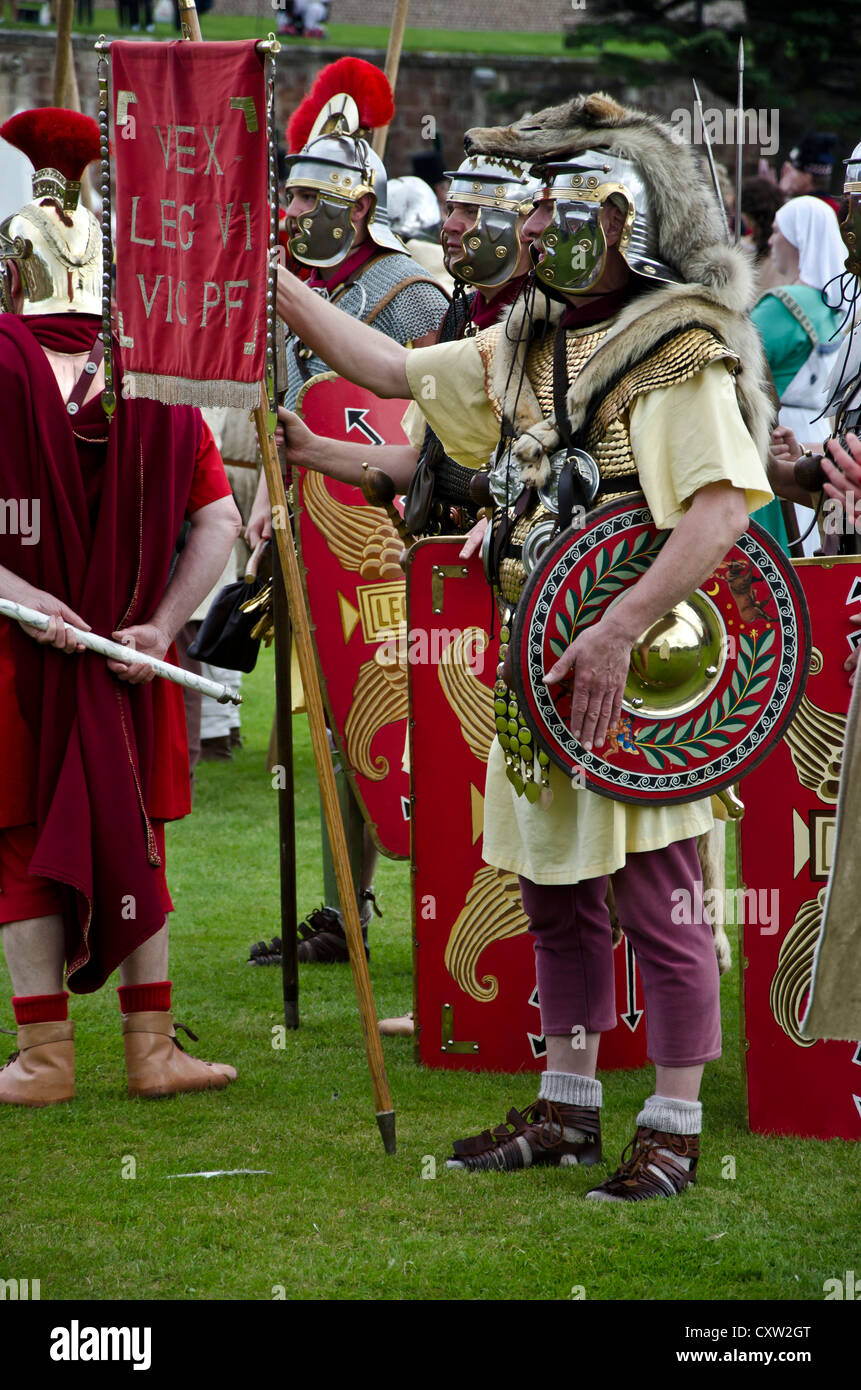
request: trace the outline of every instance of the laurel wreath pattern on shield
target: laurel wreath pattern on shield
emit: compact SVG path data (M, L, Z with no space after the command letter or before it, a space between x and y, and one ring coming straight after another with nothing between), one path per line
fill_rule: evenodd
M754 697L768 685L767 674L776 657L770 651L774 644L774 630L739 635L737 666L729 686L697 720L658 722L641 726L630 736L632 744L643 753L649 765L663 772L670 766L685 767L688 761L679 750L708 757L710 750L723 751L733 740L733 736L744 731L747 717L758 713L759 707ZM649 542L648 532L642 532L633 543L620 542L610 558L605 551L599 554L594 573L590 566L580 576L580 605L569 590L564 599L570 624L561 613L556 615L556 627L562 641L550 640L550 647L559 658L571 643L578 628L614 593L648 567L666 537L660 533Z
M605 550L599 552L594 571L590 565L580 575L580 604L569 589L564 600L572 624L567 625L561 613L556 615L557 630L564 641L560 643L551 638L549 645L557 657L561 657L573 639L573 634L578 628L591 621L609 597L624 588L630 581L639 577L651 564L667 538L667 533L659 532L652 536L644 530L633 541L621 540L610 557Z
M803 634L796 630L796 607L786 578L752 530L738 539L737 548L751 559L770 589L777 616L770 638L768 632L738 636L740 680L711 705L703 725L703 711L685 721L685 717L636 728L637 716L624 716L617 736L619 745L630 754L643 753L643 773L615 765L602 755L577 747L577 764L600 777L606 787L625 792L641 788L674 793L684 787L691 789L713 777L717 769L724 778L755 752L777 722L804 653ZM633 538L619 533L653 520L647 507L635 507L607 518L583 543L604 542L604 552L599 552L580 574L574 587L567 576L578 559L579 544L556 557L541 579L523 652L526 681L539 720L544 722L552 758L554 738L563 746L571 739L556 702L543 683L544 640L558 657L581 628L594 621L612 598L640 576L668 537L668 533L642 532ZM774 689L765 706L758 705L759 716L738 739L731 725L746 714L745 701L763 689L759 682L771 668L772 661L779 661L779 672L770 671ZM541 619L550 620L554 597L563 588L566 610L553 613L558 638L541 635ZM680 755L687 748L691 757L708 760L692 768ZM714 740L698 750L690 745L705 739ZM779 634L776 651L770 650Z

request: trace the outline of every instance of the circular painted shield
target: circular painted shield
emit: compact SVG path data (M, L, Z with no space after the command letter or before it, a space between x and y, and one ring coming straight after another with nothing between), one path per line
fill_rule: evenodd
M520 711L539 744L568 775L581 774L589 788L615 799L654 804L682 803L714 793L737 781L766 756L790 720L804 688L810 655L810 625L803 592L786 554L754 521L701 587L643 634L633 649L622 714L601 749L587 751L569 731L573 679L548 688L542 678L580 632L600 619L649 568L671 533L658 531L641 493L596 508L584 528L557 536L542 552L524 587L512 627L511 664Z

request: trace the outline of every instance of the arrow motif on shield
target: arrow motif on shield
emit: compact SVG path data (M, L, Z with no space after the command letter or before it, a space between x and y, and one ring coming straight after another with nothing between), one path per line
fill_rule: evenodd
M368 506L359 488L310 470L296 469L294 480L298 534L316 654L332 733L350 782L378 848L395 858L409 856L409 774L406 760L408 704L405 644L397 638L406 631L406 581L399 561L404 546L384 509ZM380 400L329 372L311 379L301 390L296 410L317 435L347 441L362 438L369 446L406 441L400 424L407 402Z

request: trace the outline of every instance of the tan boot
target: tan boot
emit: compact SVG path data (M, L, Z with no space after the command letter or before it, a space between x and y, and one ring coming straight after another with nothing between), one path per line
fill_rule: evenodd
M204 1062L188 1055L177 1041L171 1012L138 1012L123 1016L122 1022L129 1095L150 1098L164 1097L179 1093L211 1089L222 1089L238 1076L236 1069L229 1065Z
M18 1050L0 1070L0 1103L40 1107L71 1100L75 1094L73 1025L70 1021L31 1024L19 1026L17 1030Z

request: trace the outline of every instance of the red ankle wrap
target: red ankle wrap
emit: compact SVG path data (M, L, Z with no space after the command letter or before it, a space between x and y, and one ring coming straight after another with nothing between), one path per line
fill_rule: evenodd
M12 1001L16 1022L18 1026L40 1023L66 1021L68 1017L68 993L64 991L57 994L26 996L13 996Z
M117 990L121 1011L125 1015L141 1012L168 1012L171 1008L171 981L164 981L131 986L119 986Z

